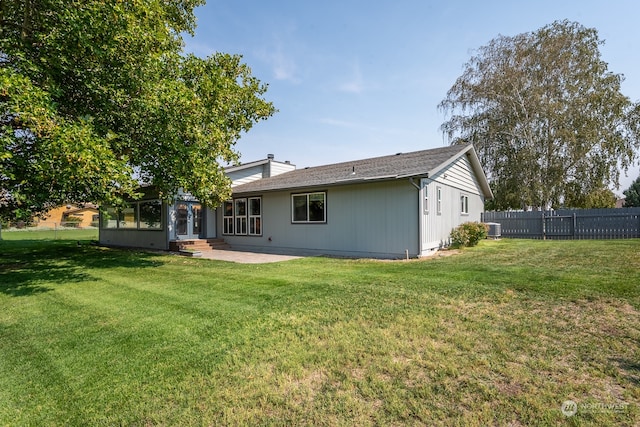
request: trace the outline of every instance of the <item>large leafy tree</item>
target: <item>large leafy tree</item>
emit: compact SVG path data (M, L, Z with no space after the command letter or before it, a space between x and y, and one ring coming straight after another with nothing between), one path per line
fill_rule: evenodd
M625 197L625 202L624 207L640 207L640 175L623 193Z
M581 207L589 209L594 209L615 208L617 199L615 195L611 189L607 188L603 188L594 190L587 194Z
M220 164L239 160L234 146L241 134L275 112L272 104L262 99L267 87L254 78L239 56L219 53L204 59L184 54L182 34L193 33L195 26L193 10L202 0L9 0L0 2L0 217L29 216L61 203L76 202L120 203L125 195L134 195L139 183L155 185L163 197L169 198L182 188L209 205L215 205L229 196L229 184Z
M439 106L447 115L441 129L451 144L473 143L490 180L495 197L490 207L496 209L531 207L544 208L558 206L584 207L598 193L610 185L618 185L620 169L626 170L633 161L638 144L640 107L621 93L622 75L609 72L607 64L601 58L599 47L603 42L598 38L597 31L569 21L558 21L533 32L510 37L499 36L480 48L465 65L463 73L455 82Z

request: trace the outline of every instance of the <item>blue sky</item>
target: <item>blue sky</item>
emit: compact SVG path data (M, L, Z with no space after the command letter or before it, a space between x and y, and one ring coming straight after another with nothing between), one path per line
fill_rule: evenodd
M186 51L203 57L218 51L242 55L256 77L270 86L265 97L274 103L279 112L269 119L256 125L237 145L243 162L264 159L269 152L275 154L277 160L289 160L299 168L403 152L440 147L446 144L439 129L445 117L437 108L474 50L500 34L508 36L535 30L556 20L568 19L596 29L605 43L600 52L612 72L624 74L623 93L634 101L640 101L640 3L635 0L580 1L502 1L356 0L295 1L291 0L208 0L206 5L196 9L198 24L195 37L185 36ZM635 164L626 177L622 176L620 194L640 173L640 168Z

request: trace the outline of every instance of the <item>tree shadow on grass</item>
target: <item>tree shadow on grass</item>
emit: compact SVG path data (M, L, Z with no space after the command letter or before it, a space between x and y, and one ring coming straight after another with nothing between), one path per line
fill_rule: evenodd
M628 380L636 386L640 386L640 364L638 361L625 359L614 359L618 366L623 372L625 377Z
M79 243L66 241L41 241L37 242L3 242L0 246L0 293L12 296L25 296L37 294L53 290L55 286L81 282L95 280L92 270L114 268L149 268L162 265L161 255L140 251L109 249L90 245L86 242Z

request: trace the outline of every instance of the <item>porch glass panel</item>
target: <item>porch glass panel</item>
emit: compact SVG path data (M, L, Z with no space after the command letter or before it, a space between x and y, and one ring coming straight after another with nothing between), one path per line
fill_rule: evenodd
M122 209L122 220L120 221L119 228L137 228L138 224L137 204L129 207Z
M188 231L188 205L183 203L179 203L176 208L176 230L178 235L186 235Z
M193 220L192 227L192 235L199 236L201 232L202 228L202 209L201 205L197 204L192 204L192 216Z
M162 229L162 203L158 200L154 200L152 201L144 201L139 204L140 221L139 225L140 229Z

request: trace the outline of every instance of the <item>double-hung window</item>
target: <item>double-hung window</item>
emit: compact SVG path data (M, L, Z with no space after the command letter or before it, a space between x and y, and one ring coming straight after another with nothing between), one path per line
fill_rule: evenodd
M249 228L249 235L262 235L261 224L261 198L257 197L248 199L249 209L248 208Z
M463 194L463 195L460 196L461 214L469 214L469 198L468 196Z
M292 194L292 223L326 223L326 192L314 192L314 193Z
M223 234L230 235L248 235L257 236L262 235L261 209L262 205L260 197L252 197L248 198L238 198L224 202L223 207Z
M234 199L235 217L235 235L247 235L247 200L244 198L241 199Z
M438 215L440 215L442 212L442 188L438 186L436 190L437 195L436 193L437 198L436 203L436 210Z
M429 212L429 200L428 189L428 185L425 185L424 188L424 199L423 212L424 214L428 214Z
M230 235L234 233L234 206L233 201L225 201L223 205L223 234Z

